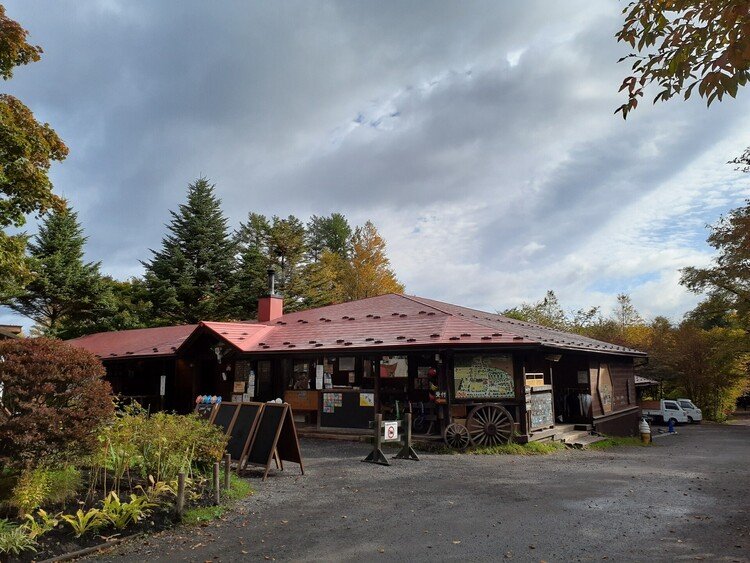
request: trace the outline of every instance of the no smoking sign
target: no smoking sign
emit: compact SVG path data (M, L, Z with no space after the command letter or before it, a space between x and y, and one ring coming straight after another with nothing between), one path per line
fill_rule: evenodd
M390 422L383 422L384 432L384 441L395 441L399 439L398 432L398 422L394 421Z

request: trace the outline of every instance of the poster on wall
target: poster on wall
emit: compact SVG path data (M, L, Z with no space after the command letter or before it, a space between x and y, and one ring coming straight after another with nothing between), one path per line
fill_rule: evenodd
M359 403L361 407L374 407L374 393L360 393L359 397L360 399Z
M382 356L380 363L380 378L404 378L408 377L408 361L406 356Z
M601 404L603 413L607 414L613 411L613 387L611 378L607 364L602 363L599 367L599 371L597 385L597 389Z
M454 373L455 397L459 399L480 398L496 399L501 398L514 398L513 362L511 354L485 355L458 354L455 358Z

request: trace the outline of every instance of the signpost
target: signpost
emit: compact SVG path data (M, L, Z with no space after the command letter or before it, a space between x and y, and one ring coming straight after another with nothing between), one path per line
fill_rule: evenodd
M399 427L403 428L402 421L382 421L382 414L378 413L375 417L375 421L370 425L374 430L374 438L373 451L362 462L366 462L389 466L390 464L383 452L381 447L383 442L400 442ZM405 428L403 435L403 446L394 459L410 459L416 461L420 460L413 448L411 441L411 413L406 413L404 422Z

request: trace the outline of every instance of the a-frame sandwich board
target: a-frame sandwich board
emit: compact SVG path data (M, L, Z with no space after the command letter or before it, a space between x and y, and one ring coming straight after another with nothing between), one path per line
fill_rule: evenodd
M263 481L267 478L271 463L275 456L280 463L283 470L283 460L299 464L301 473L305 474L295 425L291 408L288 404L267 403L264 407L253 436L240 463L240 467L244 468L249 465L264 467Z

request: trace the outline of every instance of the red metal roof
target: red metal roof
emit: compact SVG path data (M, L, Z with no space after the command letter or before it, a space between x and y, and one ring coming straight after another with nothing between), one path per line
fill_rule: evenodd
M103 359L110 359L175 355L176 350L199 325L181 325L179 326L172 326L97 333L66 341L68 344L85 349Z
M284 315L278 319L264 323L205 321L195 325L103 333L83 337L69 342L90 350L104 359L127 356L145 356L173 354L197 328L210 331L242 352L253 353L348 350L353 349L389 349L410 347L499 346L540 345L555 349L584 350L613 354L646 355L638 351L494 314L413 296L387 294L379 296Z

